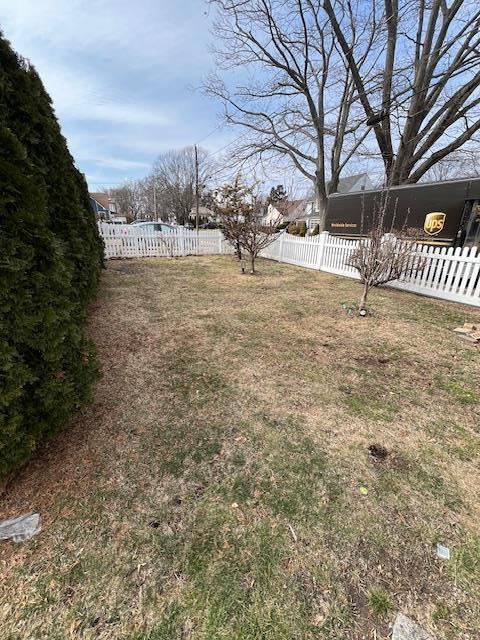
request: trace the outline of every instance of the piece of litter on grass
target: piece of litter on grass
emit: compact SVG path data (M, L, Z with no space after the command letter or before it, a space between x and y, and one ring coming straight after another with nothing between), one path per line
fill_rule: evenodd
M288 529L289 527L290 532L295 543L297 543L298 539L296 534L293 528L289 523L288 525Z
M361 486L359 490L360 494L365 496L368 495L369 491L367 487Z
M0 522L0 540L11 538L14 542L22 542L29 539L38 533L41 529L41 516L37 513L31 513L18 517Z
M391 639L394 640L434 640L434 638L419 625L411 619L401 613L398 613L394 622Z
M449 560L450 558L450 549L440 544L437 544L436 551L438 557L444 559Z

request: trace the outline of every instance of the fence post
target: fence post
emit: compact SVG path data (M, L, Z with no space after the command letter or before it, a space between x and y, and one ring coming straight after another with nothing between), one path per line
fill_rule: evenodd
M223 239L221 230L218 230L219 238L219 253L222 254L223 252Z
M280 235L280 239L279 252L278 261L281 262L283 261L283 250L284 234L287 232L283 230Z
M186 242L185 231L184 227L180 227L180 234L181 238L180 247L179 246L180 250L182 256L186 256L187 251L186 250Z
M318 235L319 240L319 244L318 248L317 259L315 267L316 269L321 270L323 265L325 249L325 246L328 240L329 236L328 232L325 231Z

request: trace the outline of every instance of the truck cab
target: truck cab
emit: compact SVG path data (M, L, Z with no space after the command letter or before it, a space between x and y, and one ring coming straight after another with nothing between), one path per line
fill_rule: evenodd
M454 244L457 247L480 247L480 200L465 200L464 210Z

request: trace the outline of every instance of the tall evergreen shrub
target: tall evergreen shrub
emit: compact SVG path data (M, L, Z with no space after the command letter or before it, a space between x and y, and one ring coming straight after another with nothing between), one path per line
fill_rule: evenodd
M297 232L299 236L304 237L306 236L307 230L306 222L305 221L301 221L297 223Z
M93 213L90 208L87 186L81 173L76 169L53 111L50 99L35 69L14 53L9 44L0 34L0 480L27 459L38 443L57 431L74 411L88 398L91 386L98 373L93 346L84 336L84 324L87 304L95 292L102 266L103 252Z

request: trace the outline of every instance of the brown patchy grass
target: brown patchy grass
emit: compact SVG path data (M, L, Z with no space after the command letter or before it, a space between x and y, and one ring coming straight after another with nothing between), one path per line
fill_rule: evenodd
M230 257L110 262L91 319L91 333L97 344L104 372L93 405L83 410L68 428L42 449L16 479L2 500L0 518L38 509L45 525L39 536L24 544L1 543L0 636L3 640L85 638L139 640L186 639L201 640L386 639L396 610L411 615L440 639L476 639L480 625L480 443L479 349L457 338L451 330L465 321L479 320L477 310L389 290L372 292L373 315L366 319L350 316L345 309L358 297L358 285L346 279L261 260L258 277L242 276ZM434 555L437 541L452 548L452 561L441 561ZM383 454L374 458L368 449L373 443Z

